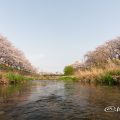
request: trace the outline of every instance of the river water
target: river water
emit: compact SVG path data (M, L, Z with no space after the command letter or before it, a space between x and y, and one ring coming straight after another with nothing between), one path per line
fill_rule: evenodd
M104 111L105 107L111 106L115 107L117 110L120 106L120 87L118 86L104 86L98 85L82 84L78 82L67 81L67 82L63 81L47 80L34 80L36 81L31 81L26 83L23 85L13 85L5 86L1 85L0 88L0 120L120 120L120 113L119 108L118 111Z

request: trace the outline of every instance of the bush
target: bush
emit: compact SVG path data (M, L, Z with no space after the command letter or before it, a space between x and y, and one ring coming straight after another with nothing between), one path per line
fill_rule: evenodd
M74 71L73 67L71 66L66 66L64 69L64 75L73 75Z

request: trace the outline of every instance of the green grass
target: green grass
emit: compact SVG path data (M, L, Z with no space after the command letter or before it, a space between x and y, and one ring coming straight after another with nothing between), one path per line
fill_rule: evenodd
M70 80L74 80L74 81L78 80L78 78L74 76L63 76L58 79L60 80L64 80L66 81Z
M108 74L113 75L120 75L120 70L111 70L113 71L109 71Z
M33 78L29 78L19 74L10 72L5 75L6 77L9 81L9 83L20 83L25 81L26 80L31 80Z
M104 74L99 76L98 77L97 81L103 84L110 85L114 85L115 83L115 82L111 74L107 73Z

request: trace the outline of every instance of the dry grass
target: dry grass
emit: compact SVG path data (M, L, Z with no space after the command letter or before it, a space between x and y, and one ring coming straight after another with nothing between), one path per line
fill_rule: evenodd
M81 81L90 82L100 81L103 77L103 76L106 77L109 75L109 77L112 76L110 77L117 76L119 75L120 77L120 66L113 63L109 63L111 64L106 65L104 69L102 68L96 68L98 67L94 68L96 67L89 69L91 70L86 70L82 71L80 70L75 73L75 76L78 77Z

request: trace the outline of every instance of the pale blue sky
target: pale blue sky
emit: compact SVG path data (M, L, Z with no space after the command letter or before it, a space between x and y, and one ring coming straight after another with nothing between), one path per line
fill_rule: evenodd
M0 33L6 36L9 40L13 42L16 47L20 48L34 65L43 71L50 71L54 72L58 71L62 71L65 65L72 63L77 60L82 59L84 54L88 51L94 49L98 45L102 44L107 40L115 38L120 35L120 0L0 0Z

